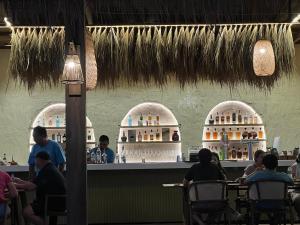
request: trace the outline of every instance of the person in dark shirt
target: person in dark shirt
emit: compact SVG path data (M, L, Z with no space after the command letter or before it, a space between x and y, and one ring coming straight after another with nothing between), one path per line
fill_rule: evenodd
M36 178L32 182L23 180L16 178L14 180L16 183L17 188L26 190L31 191L36 190L36 199L29 205L24 209L23 214L26 219L30 222L36 225L45 225L44 217L45 201L47 195L66 195L66 190L65 179L59 171L56 166L51 163L49 154L43 151L36 154L35 159L36 166L40 170ZM61 199L58 199L54 202L49 202L48 207L49 207L58 211L65 211L65 200Z
M223 173L218 167L216 164L211 162L212 158L212 154L210 150L205 148L204 148L199 151L198 155L200 163L194 165L190 168L185 176L184 181L184 185L187 186L190 182L194 181L215 180L225 180L225 177Z

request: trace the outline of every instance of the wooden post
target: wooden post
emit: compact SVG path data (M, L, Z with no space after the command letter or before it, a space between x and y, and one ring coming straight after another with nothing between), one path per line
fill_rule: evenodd
M66 134L67 138L66 145L67 167L66 178L67 176L67 211L68 209L67 222L68 225L87 225L87 184L86 149L86 91L85 84L81 84L81 96L69 96L70 85L66 85L66 94L65 98L66 104ZM85 78L85 16L84 10L85 0L66 0L65 23L65 46L67 47L69 42L71 41L80 46L80 59L83 74Z

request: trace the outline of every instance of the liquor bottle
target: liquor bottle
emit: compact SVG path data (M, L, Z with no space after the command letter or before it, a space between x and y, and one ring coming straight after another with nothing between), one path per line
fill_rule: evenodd
M122 134L121 140L122 142L126 142L127 140L127 136L125 135L125 131L123 131L123 136Z
M156 117L156 124L157 126L160 125L160 116L158 114Z
M148 136L147 131L145 131L144 136L144 141L148 141Z
M221 118L221 124L224 124L225 122L225 117L222 111Z
M152 130L151 128L150 135L150 141L154 141L154 135Z
M56 123L56 127L60 127L61 123L60 125L60 120L58 114L56 117L56 121L55 121Z
M258 133L258 137L259 139L263 139L263 132L261 127Z
M246 112L246 115L244 117L244 124L248 124L248 116Z
M242 160L243 154L242 150L240 149L242 148L238 148L237 155L237 159Z
M214 121L212 115L210 115L209 124L212 125L214 124Z
M64 144L66 141L66 134L64 134L62 138Z
M253 118L253 124L257 124L258 122L258 118L256 113Z
M152 126L152 116L150 112L149 111L148 118L148 126Z
M91 133L91 132L92 131L88 130L88 133L87 138L89 142L92 138Z
M128 126L132 126L132 118L130 114L128 117Z
M211 136L211 132L210 132L209 128L207 128L206 135L206 140L210 140Z
M224 156L224 151L223 153L222 148L219 152L219 156L220 160L224 160L225 159Z
M228 148L227 151L227 159L230 160L232 159L232 149Z
M237 152L235 148L235 146L233 146L232 149L232 159L234 159L234 161L237 157Z
M6 152L5 154L4 152L3 159L4 164L7 164Z
M242 135L243 139L249 138L248 137L248 133L247 128L245 128L243 134Z
M229 112L228 112L226 116L226 124L230 124L231 122L231 120Z
M216 125L217 124L219 124L220 120L219 113L217 111L217 114L215 118Z
M238 124L242 124L242 115L240 110L239 109L238 116Z
M248 122L249 124L253 124L253 116L251 114L248 119Z
M241 133L238 127L236 133L236 138L237 140L241 140Z
M248 160L248 152L247 148L244 148L243 155L243 160Z
M61 143L62 140L61 135L59 132L57 135L57 142L60 143Z
M251 130L252 136L252 138L255 139L257 138L257 133L254 128L253 126L252 128L252 132Z
M232 114L232 123L235 124L236 124L236 114L235 110Z
M141 112L138 123L138 126L143 126L143 116Z
M233 133L231 128L230 127L228 133L227 131L228 137L228 139L231 140L233 139Z
M156 141L160 141L160 133L158 129L157 128L156 135Z
M142 135L140 131L139 130L138 138L138 142L142 142Z
M54 142L56 140L56 136L53 132L51 140L52 139Z
M52 117L50 115L48 122L48 126L50 127L54 126L53 125Z
M216 128L215 127L213 134L213 139L216 140L218 139L218 133Z

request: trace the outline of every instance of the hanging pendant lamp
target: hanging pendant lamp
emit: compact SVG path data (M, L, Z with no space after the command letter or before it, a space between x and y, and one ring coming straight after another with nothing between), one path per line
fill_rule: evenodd
M97 83L97 66L96 62L95 55L94 47L92 39L90 32L86 31L85 34L85 38L86 56L86 89L87 91L92 90L96 87Z
M253 58L253 67L254 71L257 76L270 76L274 74L275 70L275 57L273 48L272 43L268 40L261 40L257 41L254 47Z

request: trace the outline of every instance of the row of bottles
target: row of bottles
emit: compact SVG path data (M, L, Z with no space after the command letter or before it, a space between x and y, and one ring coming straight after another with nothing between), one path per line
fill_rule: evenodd
M170 140L169 133L168 131L167 135L167 138L165 138L162 134L162 130L160 129L155 130L151 129L149 132L149 130L139 131L141 130L134 131L136 132L135 135L134 135L128 133L132 131L128 131L127 135L130 137L127 137L125 131L123 131L123 136L122 134L121 141L124 142L155 142L168 141ZM174 130L171 139L175 142L179 141L179 135L177 130Z
M52 140L57 142L60 143L65 143L66 141L66 136L65 132L62 136L60 132L57 133L52 133L51 138Z
M208 150L209 149L213 152L215 152L219 154L220 160L249 160L249 154L252 154L252 160L254 155L255 151L253 153L249 153L249 149L247 147L239 146L232 146L228 148L226 153L223 151L225 151L224 148L217 146L208 146Z
M138 119L136 124L139 126L156 126L160 125L160 116L158 115L152 115L150 111L147 116L144 116L142 113L138 116L137 117ZM133 126L133 120L131 115L129 115L128 118L128 126Z
M209 123L210 125L221 124L258 124L258 117L256 113L254 114L250 114L246 113L243 115L240 110L238 110L238 114L236 111L230 112L223 112L221 113L217 112L216 115L210 115Z
M258 130L253 127L252 128L252 129L245 128L243 129L238 128L234 129L232 128L224 129L226 128L216 129L218 128L213 129L207 128L206 132L205 133L205 140L221 140L221 139L223 135L225 131L229 140L233 140L250 139L263 139L264 137L264 133L261 127L259 130Z
M37 125L37 126L48 127L65 127L66 123L65 118L64 116L57 115L55 116L50 116L47 118L44 116L43 116L40 118L38 118Z
M6 153L4 153L2 158L1 161L0 165L4 165L2 166L7 165L9 165L14 166L12 165L17 165L19 164L15 161L13 155L10 162L9 162L7 158Z

